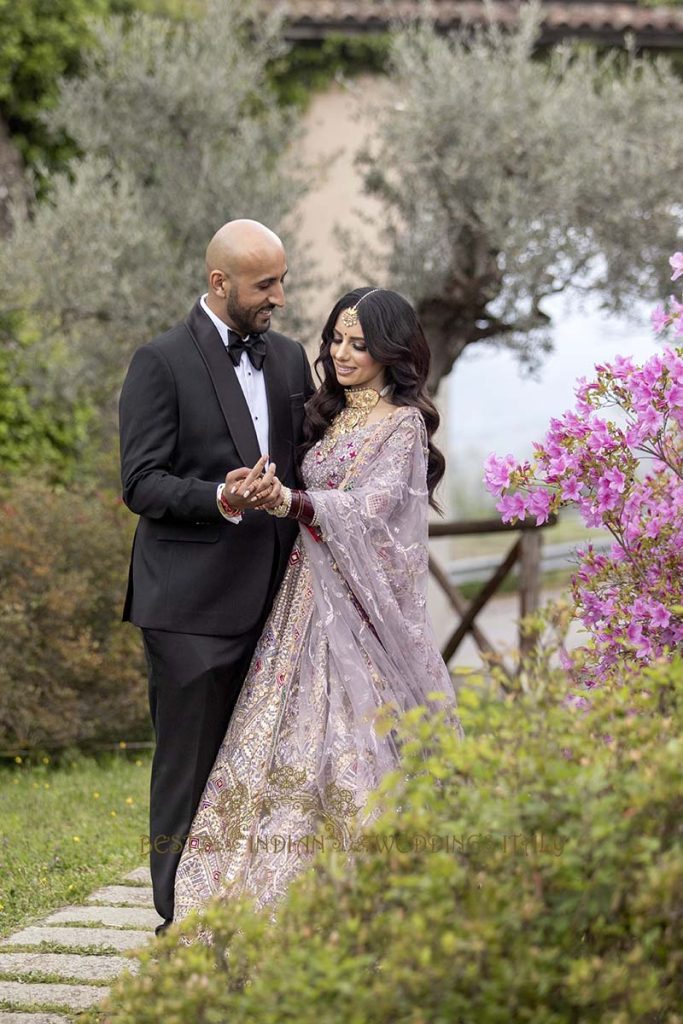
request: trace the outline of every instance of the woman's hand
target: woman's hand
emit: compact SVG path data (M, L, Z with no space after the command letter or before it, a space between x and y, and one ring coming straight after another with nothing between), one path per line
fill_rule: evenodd
M264 498L262 502L258 507L267 511L273 509L282 502L282 485L280 480L274 475L272 486L269 493Z
M245 467L229 472L225 478L224 499L232 506L240 510L266 508L273 502L276 506L280 499L281 484L275 475L276 463L271 463L267 471L263 472L269 455L265 454L257 462L250 471Z

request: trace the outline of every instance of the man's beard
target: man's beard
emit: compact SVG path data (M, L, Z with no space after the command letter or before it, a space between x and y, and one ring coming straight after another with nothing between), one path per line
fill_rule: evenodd
M270 323L261 325L256 319L259 313L268 311L272 312L273 306L267 305L256 310L248 310L241 306L232 291L228 294L227 301L227 314L230 320L243 337L249 334L258 334L263 333L270 329Z

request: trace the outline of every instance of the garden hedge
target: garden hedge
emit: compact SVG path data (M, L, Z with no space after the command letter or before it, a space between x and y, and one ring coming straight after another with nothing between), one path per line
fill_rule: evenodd
M404 721L404 769L386 780L378 797L385 811L350 864L343 852L326 849L292 884L273 922L245 901L216 904L185 922L141 954L140 974L123 976L113 987L104 1018L110 1024L179 1024L190 1021L208 1024L448 1024L637 1024L680 1024L683 1005L683 773L683 668L680 661L643 671L636 686L593 690L590 711L566 702L566 681L558 675L501 700L474 686L460 693L466 740L412 712ZM213 933L213 945L187 940L199 926ZM426 746L432 753L425 763L420 752Z
M0 750L60 747L107 740L149 739L150 729L143 652L137 629L121 621L134 519L115 494L80 488L49 490L39 476L14 482L0 499Z

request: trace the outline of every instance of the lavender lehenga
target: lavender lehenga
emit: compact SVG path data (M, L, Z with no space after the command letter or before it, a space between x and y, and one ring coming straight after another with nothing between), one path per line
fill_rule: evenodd
M427 531L427 434L420 412L403 406L379 422L364 425L338 437L328 435L305 455L303 476L317 515L318 535L302 525L280 589L260 639L181 856L175 882L175 921L214 898L252 897L257 907L274 907L292 879L326 843L348 850L381 810L363 811L366 800L388 770L397 768L400 752L395 729L374 729L373 714L387 703L397 714L419 704L446 711L449 723L462 735L452 683L434 639L426 609L428 566Z

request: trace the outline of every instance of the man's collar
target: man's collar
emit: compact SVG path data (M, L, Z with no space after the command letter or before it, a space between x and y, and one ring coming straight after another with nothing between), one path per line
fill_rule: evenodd
M210 309L206 301L208 293L204 293L200 298L200 304L202 309L214 324L219 333L224 345L228 346L228 332L231 331L235 334L239 334L227 324ZM246 335L245 340L251 336Z

